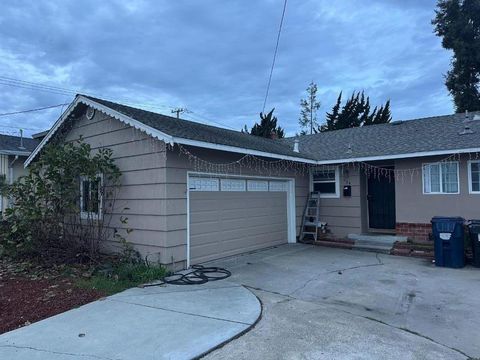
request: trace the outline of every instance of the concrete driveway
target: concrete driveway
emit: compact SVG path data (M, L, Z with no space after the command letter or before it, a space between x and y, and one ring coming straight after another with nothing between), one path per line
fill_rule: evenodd
M9 360L108 360L189 359L200 356L215 347L249 329L262 313L258 299L251 292L240 285L223 280L195 286L177 286L169 285L164 287L134 288L107 298L101 301L96 301L81 307L16 330L0 335L0 359Z
M263 301L263 317L251 331L206 356L206 359L450 359L480 358L480 269L471 268L457 269L438 268L424 260L348 250L326 248L295 244L210 263L214 265L226 267L234 273L231 280L249 287Z

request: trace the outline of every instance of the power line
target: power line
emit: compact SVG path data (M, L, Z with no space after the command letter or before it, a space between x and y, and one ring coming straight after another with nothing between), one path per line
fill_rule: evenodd
M38 108L31 109L18 111L5 113L0 113L0 117L12 115L27 113L45 110L48 109L56 108L62 106L67 105L69 104L57 104L59 105L54 105Z
M110 99L107 97L100 95L92 94L85 91L70 89L62 87L52 86L13 78L0 75L0 85L22 88L30 90L41 91L61 95L75 96L77 94L83 94L89 96L95 97L110 101L115 101L120 102L125 105L144 107L154 108L161 109L171 109L174 107L161 104L144 104L133 102L128 99Z
M273 73L274 68L279 45L279 42L283 24L286 9L287 1L288 0L284 0L284 4L280 23L277 36L275 49L274 52L272 64L270 71L267 87L262 112L265 112L265 108L267 100L269 94L269 90Z
M190 112L195 116L201 121L205 121L213 123L221 126L226 127L233 130L238 130L231 126L223 123L212 120L211 120L200 114L196 112L192 111Z
M176 112L180 108L164 105L143 104L132 102L128 100L121 100L109 99L103 96L95 95L90 94L84 91L79 91L63 87L53 86L43 84L9 77L0 75L0 85L22 88L37 91L42 91L58 95L74 96L79 93L89 96L95 97L114 102L117 101L125 105L156 109L169 109ZM187 111L193 119L193 113L195 117L200 118L200 121L206 121L235 130L237 130L228 125L208 119L196 112L195 112L189 110ZM60 106L69 104L61 104ZM11 114L5 114L6 116Z

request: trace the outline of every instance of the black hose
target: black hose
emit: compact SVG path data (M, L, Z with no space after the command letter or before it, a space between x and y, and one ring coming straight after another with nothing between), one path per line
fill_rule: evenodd
M149 284L141 285L141 287L145 287L160 286L165 284L178 285L197 285L204 284L210 281L216 281L225 279L231 276L231 272L226 269L218 267L205 267L201 265L192 265L190 272L178 272L168 276L164 278L161 282Z

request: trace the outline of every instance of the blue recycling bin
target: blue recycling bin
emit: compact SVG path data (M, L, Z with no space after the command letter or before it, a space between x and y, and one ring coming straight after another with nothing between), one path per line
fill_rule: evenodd
M437 266L455 268L461 268L465 266L464 235L464 219L460 217L446 217L436 216L431 219L434 242L435 264Z

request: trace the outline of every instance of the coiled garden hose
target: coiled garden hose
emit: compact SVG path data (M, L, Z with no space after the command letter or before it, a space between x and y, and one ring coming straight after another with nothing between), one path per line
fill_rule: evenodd
M171 275L166 277L161 281L157 283L145 284L139 287L146 287L159 286L167 284L176 285L199 285L204 284L210 281L216 281L225 279L231 276L231 272L226 269L218 267L207 267L200 265L192 265L190 271L184 272L177 272Z

